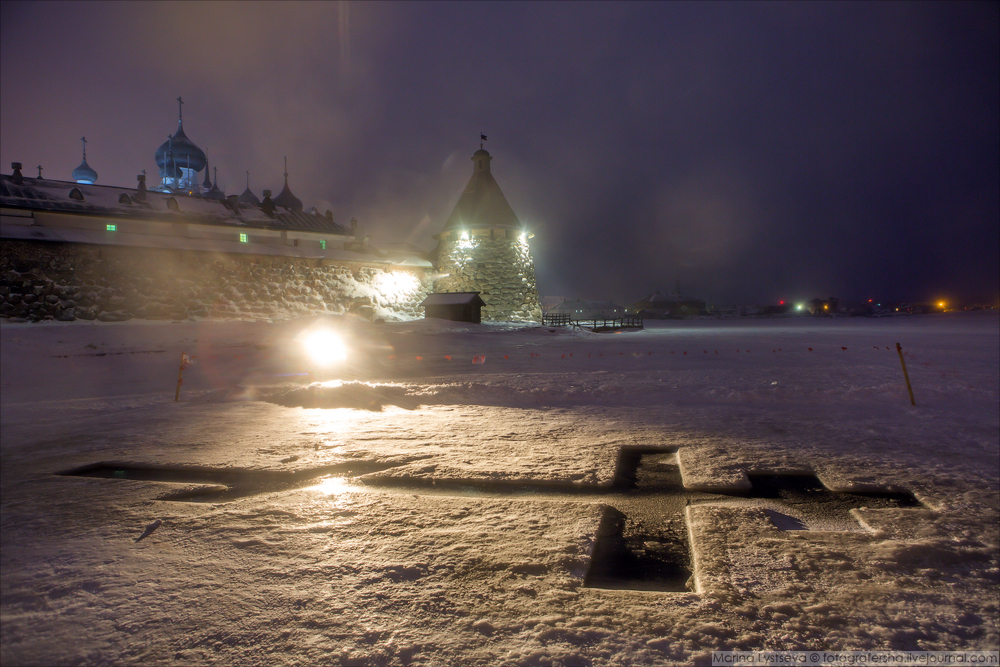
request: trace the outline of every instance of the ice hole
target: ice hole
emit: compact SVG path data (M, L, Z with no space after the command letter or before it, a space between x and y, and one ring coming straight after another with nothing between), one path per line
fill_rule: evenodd
M380 471L400 464L359 461L297 471L275 470L254 470L235 468L217 468L198 466L163 466L152 464L133 464L118 462L99 462L55 473L62 476L74 476L124 480L149 481L179 484L194 484L199 486L172 492L158 498L162 500L194 502L224 502L250 496L302 487L321 476L335 474L362 474Z
M613 507L605 507L598 529L590 566L584 580L584 586L592 588L674 592L689 591L691 579L690 552L686 537L686 525L682 516L652 525L635 521Z

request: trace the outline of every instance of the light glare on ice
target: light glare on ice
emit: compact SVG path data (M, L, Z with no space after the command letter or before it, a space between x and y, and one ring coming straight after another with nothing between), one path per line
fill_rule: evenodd
M328 496L339 495L347 491L348 485L346 479L342 477L329 477L321 480L319 484L308 488L308 489Z

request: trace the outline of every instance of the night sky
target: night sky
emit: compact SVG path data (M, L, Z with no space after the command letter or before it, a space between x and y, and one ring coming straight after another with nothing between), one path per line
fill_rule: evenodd
M997 3L542 3L73 3L3 2L0 47L0 169L21 160L27 175L70 180L85 134L89 161L104 185L133 186L143 168L159 183L153 153L177 127L177 96L184 96L184 131L209 157L227 194L242 193L248 169L252 191L280 190L286 154L291 188L307 208L330 209L339 223L355 218L374 243L400 241L431 249L472 170L471 156L485 133L494 175L520 219L537 235L532 242L540 294L634 302L653 291L675 291L716 304L770 303L836 296L842 301L997 301L1000 293L1000 15Z

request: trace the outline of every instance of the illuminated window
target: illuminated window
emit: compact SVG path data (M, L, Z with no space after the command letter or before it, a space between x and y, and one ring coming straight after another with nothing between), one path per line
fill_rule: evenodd
M106 230L112 232L117 231L117 227L116 224L107 224L106 226Z
M325 250L326 248L326 240L320 240L320 244L321 248Z
M242 243L247 243L248 241L248 235L245 233L240 233L239 237L239 241Z

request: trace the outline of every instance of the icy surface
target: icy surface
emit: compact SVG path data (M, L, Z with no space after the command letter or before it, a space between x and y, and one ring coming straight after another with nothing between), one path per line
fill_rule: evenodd
M2 572L0 611L3 665L57 664L610 665L705 663L716 649L996 649L998 644L998 506L1000 502L1000 327L994 312L902 318L668 322L624 334L600 334L553 328L419 321L378 326L343 322L353 351L345 366L320 372L295 349L303 323L236 322L0 325ZM831 490L910 490L924 505L897 509L856 508L850 520L782 531L780 503L750 499L694 504L683 511L694 562L693 591L673 593L588 588L583 585L602 512L600 503L581 495L505 494L506 483L609 486L621 447L675 448L686 488L739 490L752 472L814 472ZM222 502L175 502L161 498L198 485L53 474L100 461L294 471L348 463L375 466L366 476L324 475L308 483ZM910 406L895 343L901 343L918 405ZM467 492L444 483L461 480L497 486L490 492ZM196 357L184 372L179 403L174 398L181 353ZM416 486L368 485L374 477Z

